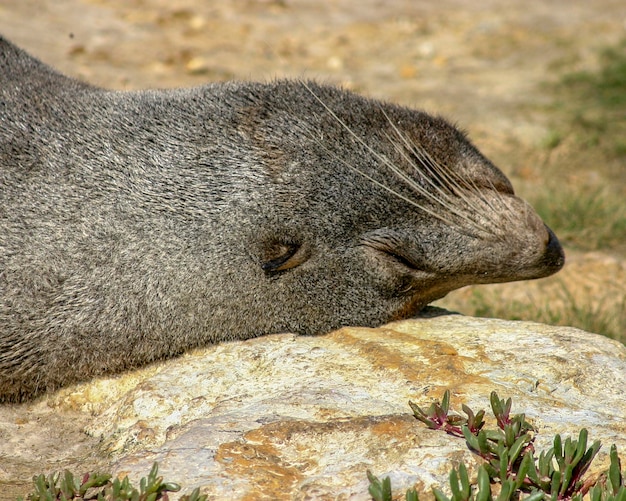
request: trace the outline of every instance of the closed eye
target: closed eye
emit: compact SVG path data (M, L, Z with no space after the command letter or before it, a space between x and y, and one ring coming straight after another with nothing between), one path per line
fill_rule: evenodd
M402 265L413 270L421 270L416 263L411 260L405 256L401 255L396 252L388 251L383 251L388 255Z
M275 242L266 248L265 259L261 267L267 274L272 274L288 270L296 267L308 260L309 256L305 246L295 243Z
M403 249L403 245L394 238L386 238L374 237L363 241L362 244L384 254L389 260L389 258L406 268L415 271L424 271L427 269L417 253Z

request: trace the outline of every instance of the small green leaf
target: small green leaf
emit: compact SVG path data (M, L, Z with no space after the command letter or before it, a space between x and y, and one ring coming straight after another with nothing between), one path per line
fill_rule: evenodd
M532 481L535 479L531 477L531 471L536 479L536 473L534 465L534 459L532 453L530 451L524 455L518 469L515 479L515 490L520 489L524 482L527 477Z
M459 464L459 474L461 487L462 497L465 500L469 500L471 496L471 486L467 469L464 463Z
M543 491L539 490L533 490L530 495L524 498L523 501L541 501L545 499L546 495Z
M489 429L480 430L482 434L483 433L487 439L493 442L504 441L505 437L503 431L499 429L495 429L493 430Z
M205 495L200 495L200 491L199 488L195 488L190 495L183 495L180 499L180 501L207 501L207 496Z
M490 395L490 402L494 416L498 419L499 416L502 416L503 412L503 407L502 402L495 391L493 391Z
M475 417L474 413L470 407L465 404L462 404L461 409L462 407L462 411L468 416L468 422L470 419L474 419Z
M525 474L535 485L539 485L539 474L538 474L534 458L532 452L526 453L522 462L522 465L527 465L527 471L525 468Z
M406 491L406 493L405 497L406 501L419 501L418 493L415 489L411 488Z
M510 480L506 480L502 482L500 493L498 496L497 501L509 501L513 495L515 490L514 487L514 482Z
M82 497L90 488L97 487L101 487L107 484L113 475L108 474L90 474L87 478L79 487L79 493Z
M572 476L574 468L573 464L567 464L564 471L562 474L561 487L559 491L559 495L563 496L570 486L572 480Z
M391 486L391 482L389 477L386 477L381 481L367 469L367 476L370 483L368 490L370 494L375 501L392 501Z
M620 459L617 453L617 448L615 444L612 444L610 451L610 466L608 476L614 495L617 495L618 491L622 486L622 482L621 465Z
M551 475L552 467L552 460L554 456L554 449L550 449L546 452L541 452L539 460L539 471L540 475L544 477L548 477Z
M389 478L388 476L383 479L382 483L382 487L383 501L392 501L392 496L391 483L390 476Z
M477 434L478 449L481 453L485 454L491 452L493 452L492 451L489 444L487 438L487 434L482 430Z
M438 489L433 488L433 494L435 497L436 501L451 501L443 492Z
M375 501L382 501L382 485L380 481L376 476L372 474L370 470L366 470L366 474L370 483L368 490L370 494Z
M177 492L181 490L181 486L177 483L173 482L169 482L161 485L162 490L164 491L173 492Z
M450 398L450 390L445 390L443 398L441 404L441 409L445 412L443 413L447 414L449 410Z
M506 401L505 405L504 412L507 418L510 414L510 413L512 406L512 399L510 398L509 397Z
M463 499L458 479L457 471L453 468L450 472L449 477L449 483L452 493L452 499L455 501L462 501Z
M563 455L562 440L560 434L556 434L553 441L553 450L554 456L557 461L557 462L560 466L563 462Z
M486 469L485 469L484 465L481 465L478 470L477 478L478 486L478 490L476 494L476 501L490 501L492 500L490 484L490 479Z
M499 472L500 468L499 464L496 460L495 463L497 463L493 465L490 463L486 463L483 465L485 468L488 474L490 479L494 479L499 478Z
M530 441L531 437L525 433L515 441L509 450L509 458L510 463L514 463L518 458L524 448Z
M553 499L557 499L558 494L560 490L561 484L561 475L560 471L556 470L553 473L551 480L550 490L551 498Z
M480 452L480 446L478 441L478 437L470 432L469 428L466 425L462 426L462 431L463 435L466 440L468 447L473 450Z
M597 484L589 490L589 501L602 501L602 488Z
M437 429L441 426L432 420L435 413L433 404L430 406L429 410L425 412L421 408L411 401L409 401L409 405L413 411L414 417L423 423L431 429Z
M579 433L578 444L576 456L577 456L581 459L583 455L586 451L586 449L588 438L588 431L586 428L582 428Z
M501 442L498 447L496 452L497 460L492 462L493 466L499 470L499 478L503 480L507 477L507 472L509 464L508 450Z

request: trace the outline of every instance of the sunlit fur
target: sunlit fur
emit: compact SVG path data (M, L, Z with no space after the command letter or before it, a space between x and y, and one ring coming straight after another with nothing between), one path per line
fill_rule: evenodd
M558 271L564 256L556 238L527 203L515 196L509 180L469 142L466 136L445 120L411 109L370 99L330 86L301 81L233 82L187 89L114 92L62 76L0 37L0 401L17 401L98 375L116 373L211 343L281 332L320 334L345 325L377 326L391 320L416 315L424 306L454 289L470 284L538 278Z

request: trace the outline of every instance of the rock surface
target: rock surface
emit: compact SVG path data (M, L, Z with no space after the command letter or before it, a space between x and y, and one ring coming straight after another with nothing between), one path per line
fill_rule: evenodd
M285 334L214 346L135 372L68 388L34 404L0 408L0 426L6 427L19 415L37 415L40 426L47 422L46 414L60 420L65 428L84 428L90 437L67 455L66 463L103 464L136 479L148 472L154 460L159 462L161 474L184 485L187 492L198 485L212 499L248 500L255 499L343 499L368 500L366 468L378 475L390 475L397 493L415 484L422 491L447 484L448 469L462 460L473 466L480 464L461 440L427 428L412 417L408 399L424 407L450 389L453 409L464 403L475 409L489 408L489 393L495 389L502 398L513 397L513 412L524 412L539 429L537 449L547 449L555 432L575 437L582 426L589 429L590 440L600 439L604 445L593 474L606 465L609 445L616 442L618 450L626 451L626 346L576 329L528 323L445 315L390 324L377 329L345 328L320 337L301 337ZM28 439L35 431L26 425L13 428L14 462L28 460ZM58 426L45 429L54 442L61 432ZM8 458L6 444L1 444L0 457Z
M575 435L581 425L590 427L590 437L603 440L603 453L615 441L625 457L624 346L579 331L526 324L448 317L414 323L415 336L402 328L342 331L318 338L296 338L286 335L217 347L135 373L66 390L30 405L0 407L0 501L27 492L32 474L68 467L81 471L96 467L146 474L154 458L161 461L161 472L169 479L183 482L187 490L200 483L209 491L237 489L251 499L266 485L271 499L325 498L366 499L366 467L378 475L391 474L397 493L416 480L423 489L444 479L452 461L475 460L461 441L426 429L411 417L407 399L426 405L451 386L455 408L463 402L486 409L490 390L514 398L514 411L526 411L540 428L539 447L544 447L554 431ZM558 80L564 72L596 68L598 50L625 37L623 0L571 0L566 7L552 2L442 0L438 2L280 0L205 2L194 0L56 0L3 0L0 4L0 32L66 73L104 86L122 89L200 84L232 78L266 80L278 77L310 77L344 85L365 94L447 115L468 130L480 149L505 170L523 196L539 189L553 158L567 157L566 144L553 151L542 151L541 144L550 131L551 98L542 82ZM624 256L575 256L568 248L568 264L556 277L535 282L488 286L490 301L504 303L526 298L530 305L555 303L562 280L576 292L577 304L595 306L624 301ZM595 162L588 162L582 184L596 186L595 177L618 186L622 177L604 175ZM468 309L468 288L450 296L450 307ZM186 383L164 383L171 375L193 374L193 364L202 370ZM244 387L255 367L260 378ZM272 379L281 371L288 375L282 384ZM564 181L574 175L565 161Z

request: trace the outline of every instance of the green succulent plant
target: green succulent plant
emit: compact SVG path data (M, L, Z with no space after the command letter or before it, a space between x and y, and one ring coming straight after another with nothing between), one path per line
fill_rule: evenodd
M464 438L469 449L485 461L478 469L475 482L470 481L466 464L461 464L450 472L449 484L452 495L448 497L439 489L432 490L436 501L582 501L585 496L592 501L626 501L626 484L616 446L611 446L609 470L597 479L583 479L601 446L597 440L588 447L588 433L586 429L581 430L576 440L555 435L552 448L535 456L534 442L537 431L526 419L524 414L511 415L512 399L501 400L495 392L491 394L490 403L498 427L494 429L484 429L484 410L476 413L463 404L462 409L466 416L450 412L450 392L446 391L441 401L432 404L425 410L409 401L415 417L432 429L441 430L451 435ZM368 470L369 491L374 501L392 501L392 489L389 477L380 480ZM406 492L406 500L417 501L418 497L414 488Z
M139 488L134 487L127 477L112 480L112 474L86 473L80 481L76 480L73 474L67 470L62 473L54 473L47 476L42 474L33 478L34 490L24 498L18 498L18 501L85 501L89 500L106 501L165 501L169 499L168 492L177 492L181 488L178 484L171 482L163 482L163 477L158 475L158 464L155 462L147 477L141 478ZM180 501L206 501L206 496L200 494L196 488L191 494L182 496Z

